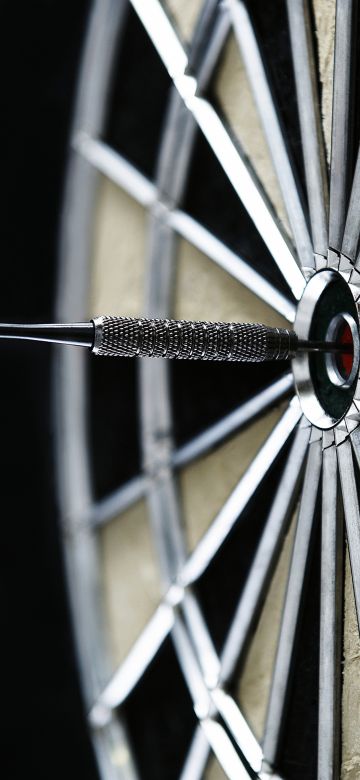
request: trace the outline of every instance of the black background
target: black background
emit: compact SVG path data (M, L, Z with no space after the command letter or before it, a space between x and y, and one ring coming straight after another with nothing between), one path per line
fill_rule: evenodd
M8 780L28 776L39 778L97 778L95 765L87 735L78 682L65 589L53 479L53 432L51 408L52 350L44 345L29 346L0 344L1 366L0 403L1 457L0 499L1 517L1 595L2 690L1 773ZM19 3L10 0L0 3L1 110L0 183L2 198L0 217L1 254L0 321L38 321L52 319L56 278L58 222L76 74L89 4L88 0L41 0Z

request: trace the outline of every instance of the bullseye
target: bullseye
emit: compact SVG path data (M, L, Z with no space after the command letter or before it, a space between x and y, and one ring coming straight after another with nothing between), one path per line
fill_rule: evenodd
M335 358L338 371L344 380L348 380L352 370L354 358L353 352L351 353L338 353ZM353 340L350 325L344 321L339 328L337 338L338 344L349 345L349 344L353 347Z

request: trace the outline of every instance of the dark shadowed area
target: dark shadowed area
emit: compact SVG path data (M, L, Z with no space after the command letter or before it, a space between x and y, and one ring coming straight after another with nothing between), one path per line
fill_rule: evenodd
M84 778L94 780L97 776L82 709L65 589L54 485L51 406L52 352L48 346L0 344L2 377L1 386L1 590L3 602L1 626L3 655L2 702L4 721L2 732L1 775L11 780L31 776L41 779ZM37 0L31 3L9 1L0 3L1 109L1 173L2 205L0 221L1 253L0 318L4 321L45 321L53 316L56 264L57 231L75 79L89 4L88 0L66 1Z

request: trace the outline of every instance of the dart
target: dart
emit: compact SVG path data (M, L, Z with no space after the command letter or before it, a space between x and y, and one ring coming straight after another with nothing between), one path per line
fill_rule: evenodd
M328 341L307 341L299 339L295 332L287 329L270 327L256 323L234 323L122 317L118 316L98 316L88 322L78 322L66 324L0 324L0 338L29 340L87 347L96 355L126 357L160 357L176 359L192 359L239 362L258 362L289 359L301 352L316 352L352 354L353 344Z

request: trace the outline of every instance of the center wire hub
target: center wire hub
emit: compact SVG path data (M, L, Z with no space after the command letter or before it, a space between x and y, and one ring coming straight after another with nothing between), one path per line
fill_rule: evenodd
M350 288L341 275L333 269L326 269L313 275L307 285L299 304L295 322L295 330L298 336L300 345L304 342L332 342L337 344L336 350L318 353L310 351L297 353L292 363L295 382L301 405L304 413L311 423L322 429L334 427L344 416L351 405L356 390L359 368L359 324L357 310Z

